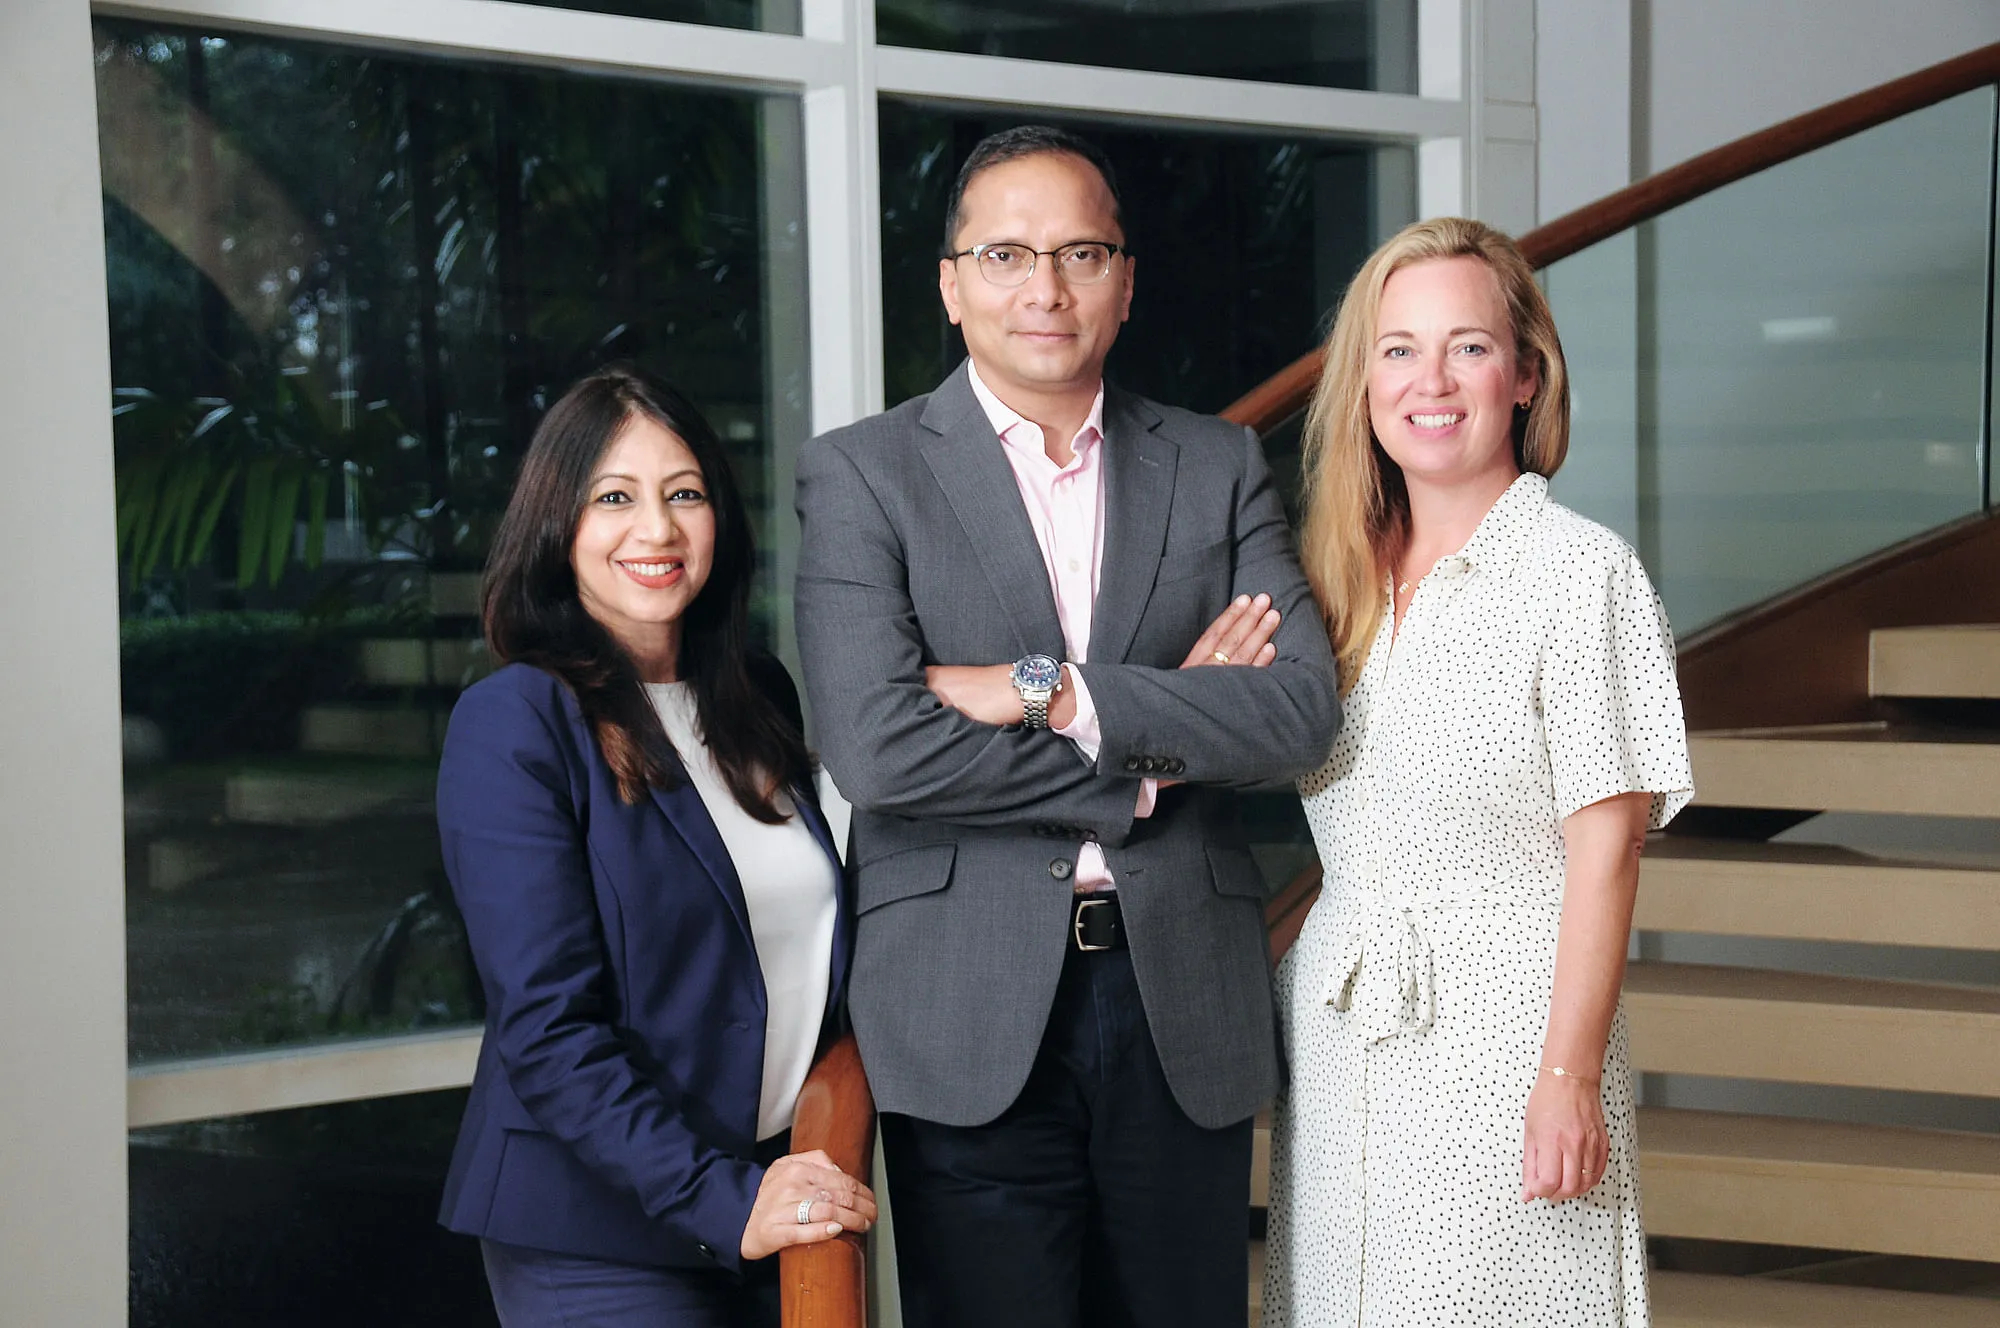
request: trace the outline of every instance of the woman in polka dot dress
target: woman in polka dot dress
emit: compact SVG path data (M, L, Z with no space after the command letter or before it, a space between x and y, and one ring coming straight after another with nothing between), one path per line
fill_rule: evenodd
M1544 1328L1649 1324L1630 1067L1619 998L1642 840L1692 796L1670 628L1638 557L1616 535L1549 500L1546 485L1566 453L1570 397L1558 336L1529 267L1508 238L1477 222L1445 218L1406 228L1354 278L1336 323L1307 427L1305 558L1347 685L1345 727L1327 764L1299 785L1325 870L1324 890L1278 975L1290 1080L1274 1134L1264 1328Z

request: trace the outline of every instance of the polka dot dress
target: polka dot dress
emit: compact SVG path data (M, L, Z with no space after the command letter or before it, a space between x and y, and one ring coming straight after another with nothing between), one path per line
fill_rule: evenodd
M1325 871L1325 888L1277 975L1291 1081L1274 1123L1264 1328L1642 1328L1650 1322L1637 1179L1633 1096L1622 1009L1614 1022L1602 1076L1611 1157L1605 1178L1580 1200L1519 1202L1524 1108L1537 1075L1553 980L1565 856L1560 822L1575 809L1623 792L1652 792L1651 824L1662 826L1692 795L1671 635L1659 601L1634 552L1612 533L1548 500L1546 479L1517 479L1458 554L1442 559L1418 586L1399 632L1386 617L1346 704L1345 728L1327 764L1299 785Z

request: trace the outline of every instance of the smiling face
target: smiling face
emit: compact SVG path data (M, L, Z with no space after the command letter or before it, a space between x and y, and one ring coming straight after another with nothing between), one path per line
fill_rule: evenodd
M1086 161L1069 153L1043 152L987 167L967 183L960 209L961 225L951 244L956 251L987 243L1017 243L1042 252L1027 283L1007 288L985 280L973 256L940 261L940 290L950 321L959 326L981 378L1002 399L1044 397L1097 390L1107 356L1129 311L1133 289L1133 262L1122 253L1112 259L1109 275L1095 284L1070 286L1057 273L1047 252L1078 241L1125 242L1111 194L1097 171Z
M632 656L646 681L671 681L676 677L682 617L706 584L714 562L716 521L704 477L694 454L679 437L648 416L634 413L612 439L594 469L571 548L571 560L582 605Z
M1369 412L1375 436L1409 482L1448 487L1510 482L1519 472L1511 440L1515 406L1532 398L1538 385L1534 367L1520 356L1504 297L1493 271L1480 258L1458 257L1418 262L1397 270L1386 281L1378 309L1368 377Z

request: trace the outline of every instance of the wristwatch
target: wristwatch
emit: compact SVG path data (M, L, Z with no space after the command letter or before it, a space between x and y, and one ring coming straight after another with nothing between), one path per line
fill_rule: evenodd
M1023 725L1031 729L1046 729L1049 725L1049 705L1052 697L1060 688L1062 676L1060 663L1046 654L1031 653L1016 661L1011 667L1011 682L1022 701L1024 710Z

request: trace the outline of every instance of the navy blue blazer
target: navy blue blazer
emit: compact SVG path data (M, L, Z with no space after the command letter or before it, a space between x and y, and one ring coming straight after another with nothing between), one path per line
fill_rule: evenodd
M484 1043L445 1187L440 1222L454 1231L543 1250L650 1266L741 1269L740 1241L765 1168L754 1162L768 1004L744 898L725 846L692 784L627 805L567 686L545 671L514 663L467 689L452 714L440 765L437 800L444 864L465 922L487 1001ZM853 934L844 889L832 948L827 1020L839 1009ZM809 788L792 790L801 815L838 870L833 843ZM773 663L767 691L793 716L799 705L789 678Z

